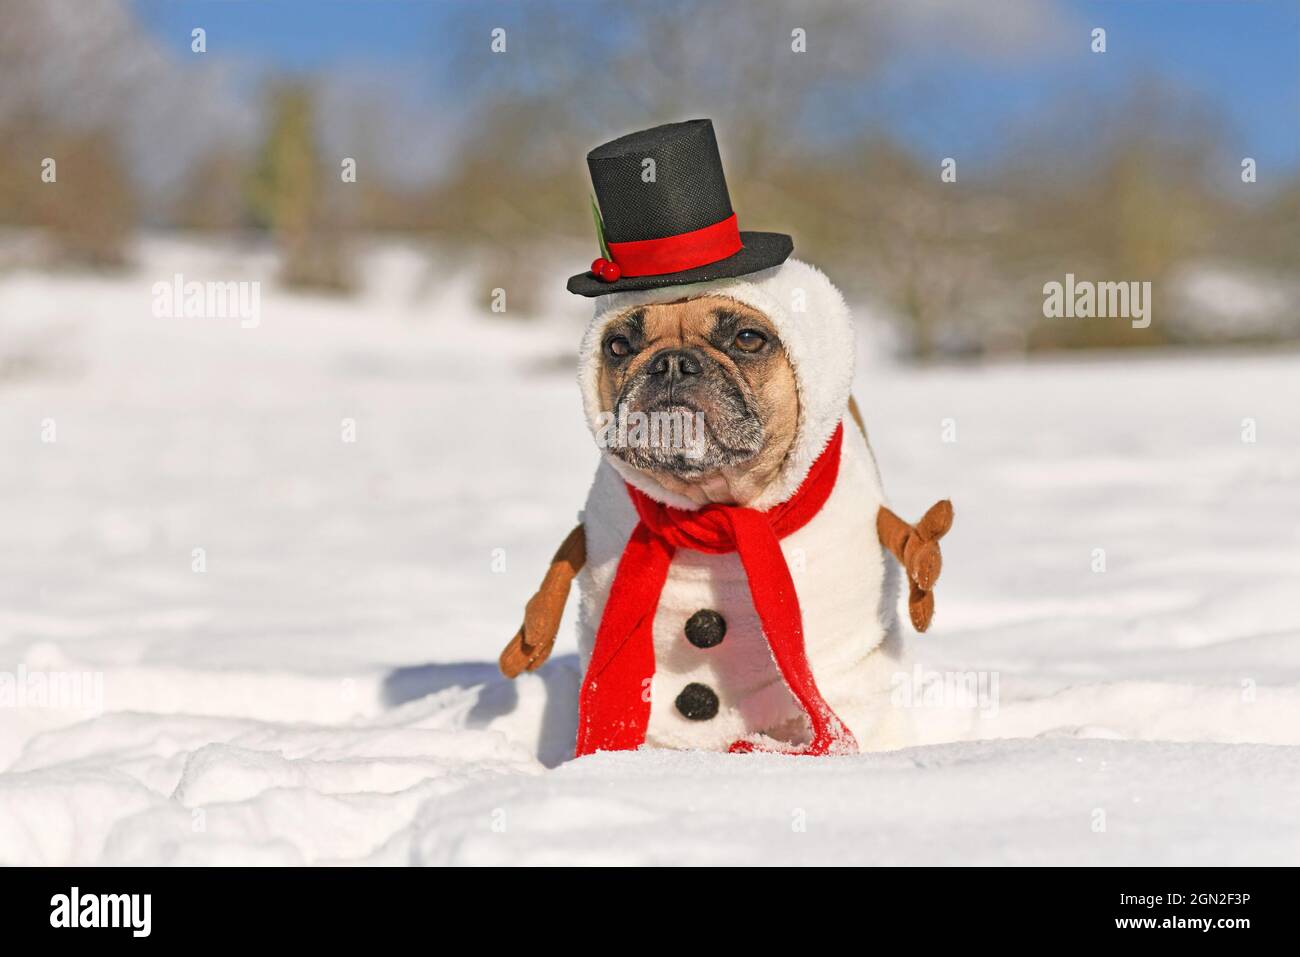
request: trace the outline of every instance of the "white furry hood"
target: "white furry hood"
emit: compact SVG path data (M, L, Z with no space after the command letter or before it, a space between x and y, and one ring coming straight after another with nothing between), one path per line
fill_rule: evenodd
M819 269L791 258L780 266L742 277L652 290L620 293L598 297L580 349L579 381L588 425L595 437L600 429L601 410L597 387L603 331L612 319L634 306L711 294L729 297L764 313L774 325L791 362L799 393L800 407L797 437L778 477L750 506L765 509L789 498L799 486L846 413L854 367L854 328L842 294ZM669 491L604 449L601 454L625 480L656 500L685 509L697 508L690 500Z

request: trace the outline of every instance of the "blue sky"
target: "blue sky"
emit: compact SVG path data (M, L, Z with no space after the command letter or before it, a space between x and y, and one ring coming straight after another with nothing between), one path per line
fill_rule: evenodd
M943 151L955 138L977 156L994 162L1005 142L1004 131L1049 99L1083 91L1096 99L1118 98L1137 78L1154 77L1204 97L1224 116L1233 139L1229 152L1254 156L1263 164L1291 170L1300 169L1300 0L1060 0L1056 5L1069 25L1052 55L991 58L927 46L924 34L899 57L876 91L884 105L878 119L895 135L919 151ZM396 96L410 97L412 90L399 88L417 76L421 95L440 95L454 102L459 86L446 67L463 31L480 32L487 16L509 27L515 14L512 5L434 0L132 0L146 28L168 49L187 54L191 26L206 28L211 56L228 55L258 73L281 71L327 73L352 69L392 75ZM896 109L890 109L890 90L912 89L919 82L942 92L920 112L900 95ZM589 13L612 8L588 4L575 14L575 30L587 31L599 43L601 25ZM1106 27L1108 47L1104 62L1087 48L1090 26Z

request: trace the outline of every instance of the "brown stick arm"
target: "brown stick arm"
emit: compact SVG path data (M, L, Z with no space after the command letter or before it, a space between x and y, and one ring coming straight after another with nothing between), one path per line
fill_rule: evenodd
M911 621L918 632L926 632L934 615L934 599L933 590L942 568L942 557L938 540L951 528L953 517L952 504L947 500L942 500L931 507L916 526L912 526L883 505L879 508L877 516L877 531L880 544L891 553L907 573L910 587L908 604Z
M933 589L942 568L942 560L939 541L951 528L953 520L953 508L950 501L942 500L931 507L916 526L911 525L884 506L879 507L877 518L877 531L880 544L891 553L907 573L910 587L909 600L909 615L916 630L921 633L928 629L934 614ZM855 400L851 396L848 404L850 414L865 438L866 432L864 422Z
M513 678L525 670L534 671L544 663L551 653L573 579L586 562L585 532L582 525L577 525L567 536L557 550L537 591L527 603L522 626L500 655L499 668L506 677Z

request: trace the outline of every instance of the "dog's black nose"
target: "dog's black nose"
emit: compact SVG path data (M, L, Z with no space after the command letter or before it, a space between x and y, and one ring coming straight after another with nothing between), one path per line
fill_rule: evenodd
M671 349L660 352L651 359L648 368L649 374L654 376L667 375L671 378L696 375L702 373L702 367L698 356L691 351L685 350Z

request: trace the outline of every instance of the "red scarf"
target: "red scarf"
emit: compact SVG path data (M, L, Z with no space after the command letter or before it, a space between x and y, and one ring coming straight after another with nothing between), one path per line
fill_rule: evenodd
M601 750L634 750L644 742L650 711L650 689L655 667L652 633L653 621L671 561L678 547L714 554L738 552L748 580L752 600L773 657L783 679L811 723L812 741L797 753L816 754L857 752L855 739L818 692L806 655L798 596L778 540L805 526L826 503L837 479L844 428L841 423L793 497L764 512L744 507L714 504L693 511L664 506L629 485L628 490L640 518L621 557L580 694L577 757ZM752 744L742 741L732 744L731 751L753 751Z

